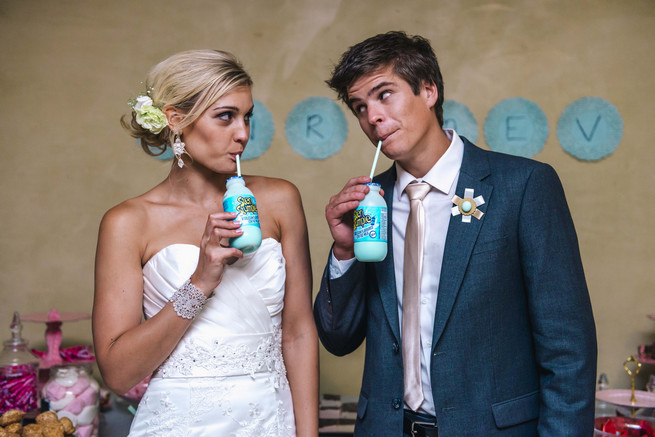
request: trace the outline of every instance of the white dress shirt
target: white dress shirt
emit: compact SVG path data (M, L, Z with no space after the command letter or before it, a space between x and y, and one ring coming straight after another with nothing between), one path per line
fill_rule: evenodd
M420 307L421 359L421 379L425 398L418 410L435 416L435 408L432 394L430 370L431 346L441 269L447 232L451 214L452 200L456 187L463 156L463 142L453 129L443 130L452 142L447 150L423 178L415 178L396 162L397 178L394 187L394 197L392 207L392 235L399 322L402 327L402 302L405 230L410 208L409 196L404 191L407 185L413 181L428 182L432 188L423 201L426 220L423 269L421 282ZM330 266L330 278L335 279L342 275L353 263L355 259L339 261L332 254Z

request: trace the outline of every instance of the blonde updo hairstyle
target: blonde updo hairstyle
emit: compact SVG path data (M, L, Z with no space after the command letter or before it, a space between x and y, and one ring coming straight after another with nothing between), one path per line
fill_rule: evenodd
M178 53L157 64L149 73L146 82L146 89L155 106L162 110L169 105L175 107L184 115L176 127L177 132L190 125L210 106L220 98L236 88L244 86L251 87L253 82L235 56L225 51L213 50L191 50ZM157 135L137 124L135 110L121 118L121 123L131 136L138 139L144 151L150 155L156 156L164 153L174 140L175 132L167 126Z

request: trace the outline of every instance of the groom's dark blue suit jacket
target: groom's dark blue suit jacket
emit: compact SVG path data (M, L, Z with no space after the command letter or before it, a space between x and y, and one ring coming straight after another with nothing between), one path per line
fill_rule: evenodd
M482 195L486 203L479 208L485 215L466 224L460 215L450 217L437 300L430 367L432 388L440 437L473 436L546 436L593 436L594 401L597 351L595 327L576 235L560 181L551 166L532 160L481 150L464 138L464 154L456 191L463 198L466 187L474 190L474 196ZM355 436L402 436L403 398L403 368L391 238L386 260L376 263L354 263L344 275L331 281L327 267L315 303L314 312L320 338L327 351L340 356L352 352L366 339L365 361ZM391 237L391 215L396 172L393 166L374 180L382 185L389 210L388 233Z

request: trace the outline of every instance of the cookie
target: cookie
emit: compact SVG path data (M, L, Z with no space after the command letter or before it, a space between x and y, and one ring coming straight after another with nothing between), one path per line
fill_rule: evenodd
M25 414L22 410L13 409L15 410L10 410L5 412L0 418L0 426L5 426L9 425L13 423L19 423L22 419Z

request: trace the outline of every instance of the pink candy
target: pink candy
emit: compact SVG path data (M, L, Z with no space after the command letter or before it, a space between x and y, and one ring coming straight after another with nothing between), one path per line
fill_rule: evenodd
M36 370L30 365L20 365L0 369L0 414L12 409L19 409L25 412L37 409L37 396L36 389L37 379Z
M85 406L93 405L97 402L98 396L97 391L87 385L87 389L67 405L64 409L76 415L79 415Z
M73 393L76 396L81 393L85 391L89 387L90 383L90 381L86 378L79 378L75 384L71 387L70 386L69 391Z
M66 394L67 388L55 382L53 382L46 385L44 389L45 391L45 397L49 400L59 400L63 398Z
M83 426L79 426L75 429L77 429L77 436L80 437L90 437L92 434L94 426L92 425L87 425Z
M44 397L50 402L50 409L57 413L59 417L68 417L76 427L78 437L93 436L97 428L94 424L98 420L99 398L99 384L90 376L90 372L83 367L74 366L58 367L43 390Z

